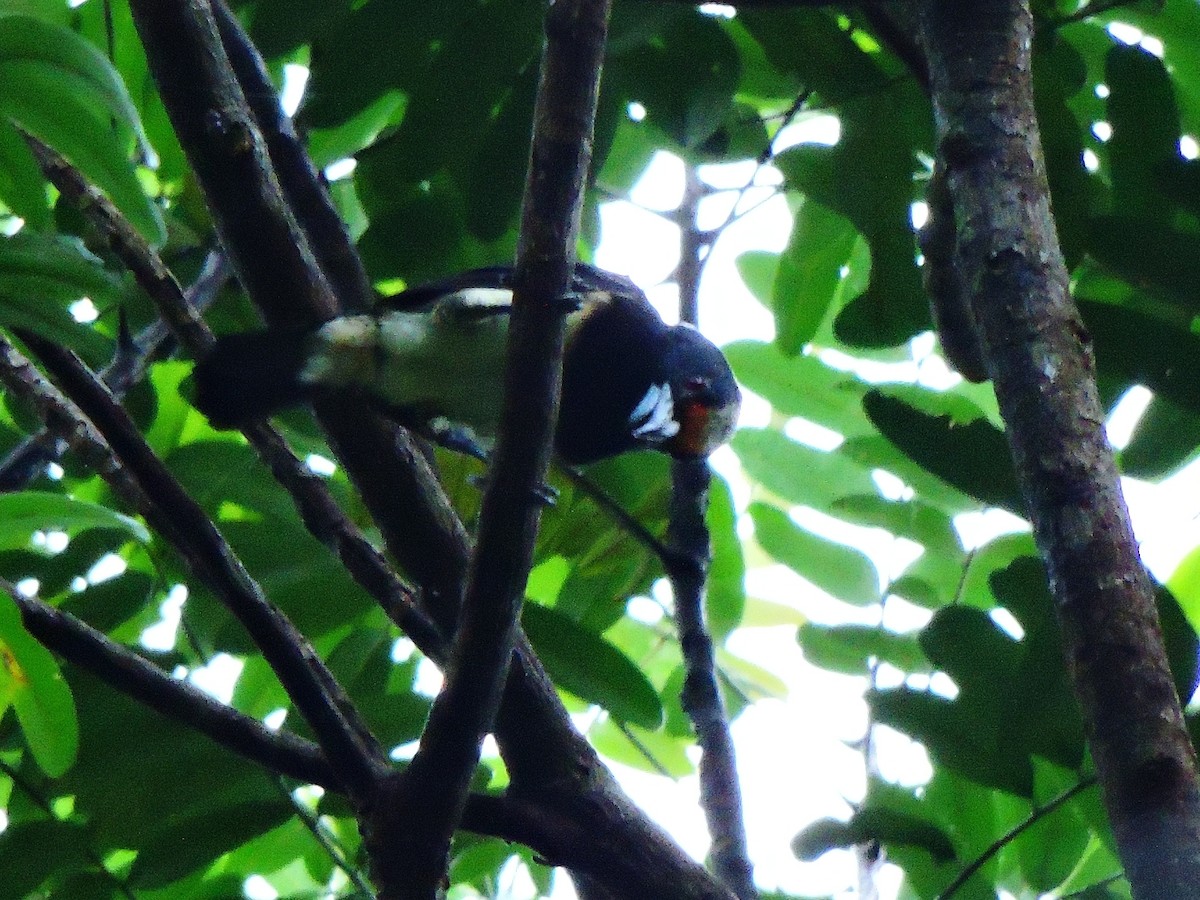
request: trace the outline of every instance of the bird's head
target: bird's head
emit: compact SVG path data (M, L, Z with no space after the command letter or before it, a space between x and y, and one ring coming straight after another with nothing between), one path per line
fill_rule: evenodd
M740 408L740 393L728 363L721 351L696 329L685 324L672 327L670 347L665 362L668 375L673 409L672 417L678 425L678 431L662 444L662 449L676 457L706 457L730 439L735 428Z

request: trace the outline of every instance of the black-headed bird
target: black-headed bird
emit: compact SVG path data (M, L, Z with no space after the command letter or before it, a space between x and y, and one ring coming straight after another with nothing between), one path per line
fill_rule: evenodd
M492 266L412 288L385 300L373 314L336 318L311 331L268 330L223 337L195 368L195 404L217 428L239 427L315 397L346 390L361 390L391 411L401 422L447 438L452 446L478 447L494 438L501 406L513 268ZM705 457L731 437L740 405L740 394L726 359L716 346L690 325L666 326L640 289L628 279L579 263L573 277L564 352L562 394L554 446L559 459L569 464L587 463L639 448L651 448L679 457Z

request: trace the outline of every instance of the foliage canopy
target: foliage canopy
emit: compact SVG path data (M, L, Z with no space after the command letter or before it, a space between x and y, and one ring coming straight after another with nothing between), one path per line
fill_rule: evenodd
M716 642L767 623L792 625L806 660L863 682L873 729L885 725L922 742L932 759L933 778L915 787L888 782L864 758L868 788L847 821L818 821L793 839L802 860L838 847L882 845L904 874L903 897L934 898L973 863L979 864L954 896L1129 897L1097 791L1041 565L1025 533L966 547L955 517L989 508L1024 513L991 389L961 382L934 391L912 375L934 361L917 337L931 328L912 222L933 158L930 102L896 39L863 13L801 6L701 12L685 4L617 0L596 128L595 175L585 211L585 257L598 243L600 206L627 197L657 152L672 153L703 181L705 165L748 160L777 169L794 222L782 252L747 252L737 264L746 288L775 318L773 342L742 341L725 348L741 384L771 405L769 422L740 430L732 443L750 502L718 480L709 514L714 553L706 607ZM0 737L0 794L8 824L0 838L0 898L241 897L246 878L258 874L282 897L355 896L345 871L363 866L355 819L344 800L269 773L56 660L23 630L16 605L0 594ZM380 290L513 258L541 41L541 4L521 0L431 4L409 0L255 0L234 5L279 82L290 63L311 72L297 121L317 166L356 160L329 188ZM1084 17L1073 0L1041 0L1034 57L1036 98L1059 235L1098 360L1101 392L1109 410L1136 384L1154 393L1119 457L1124 475L1159 481L1191 462L1200 439L1196 284L1200 283L1200 3L1127 4ZM49 188L22 131L52 146L108 196L186 283L199 275L214 229L155 89L125 2L0 1L0 194L8 236L0 241L0 327L31 329L101 367L119 353L121 321L139 334L158 314L73 206ZM416 683L420 663L369 596L305 528L287 496L240 437L216 432L187 404L189 363L159 357L124 401L151 446L219 527L264 592L316 646L385 747L402 747L419 737L430 703ZM194 672L225 653L242 665L230 702L247 715L279 722L290 702L254 644L215 597L87 466L69 453L20 492L0 495L0 575L172 671ZM572 711L597 710L587 736L607 758L674 778L691 773L692 729L680 704L683 664L669 613L655 622L626 614L630 598L651 596L663 566L646 544L567 480L545 515L522 625ZM592 466L587 475L654 536L665 534L670 484L665 461L637 454ZM546 893L552 872L527 848L462 832L454 844L451 897L498 896L499 872L515 854ZM1196 686L1200 567L1189 556L1160 593L1164 632L1181 696ZM796 506L908 541L922 550L903 571L881 575L863 552L797 524ZM778 562L829 595L834 621L817 621L746 594L745 570ZM731 715L783 690L772 660L717 654ZM477 516L476 464L438 451L440 475L464 522ZM217 332L255 328L259 318L241 291L226 285L205 316ZM0 411L0 453L10 453L42 425L28 406L7 395ZM837 144L775 142L784 127L817 115L837 116ZM300 453L336 457L304 412L281 420ZM184 596L181 629L169 649L142 647L139 638ZM371 523L341 467L322 477L360 525ZM840 436L830 450L794 438L797 419ZM893 629L886 607L903 607L921 628ZM491 760L479 786L503 787L504 768ZM884 492L878 470L900 478L904 491ZM955 691L929 688L933 672L950 676Z

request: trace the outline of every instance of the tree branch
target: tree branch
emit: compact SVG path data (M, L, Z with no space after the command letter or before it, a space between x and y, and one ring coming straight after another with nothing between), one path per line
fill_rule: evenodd
M148 503L142 514L171 543L197 577L202 578L248 631L319 741L353 802L361 804L367 799L387 765L387 760L319 658L291 622L269 603L206 514L184 490L155 455L124 410L74 354L30 333L21 333L22 340L35 351L65 391L93 423L120 462L139 485Z
M20 609L25 628L42 644L69 662L95 675L109 686L172 719L195 729L220 745L271 770L306 783L317 784L336 792L343 791L336 774L317 746L286 731L273 732L257 720L223 704L189 682L171 677L158 666L74 617L34 597L24 596L6 581L0 580L0 588L11 596Z
M930 64L940 159L954 213L964 284L973 286L972 308L1008 435L1017 472L1062 625L1064 647L1120 854L1138 899L1194 896L1200 881L1200 803L1195 760L1164 651L1152 587L1140 559L1105 431L1088 334L1070 297L1067 272L1055 233L1031 85L1032 14L1025 0L919 0L920 35Z
M348 231L290 119L283 111L262 58L224 0L213 0L212 7L222 42L242 91L265 141L267 152L291 211L308 238L322 270L330 281L342 308L354 312L366 312L372 305L374 292L362 262L351 241Z
M536 103L530 165L525 189L499 436L481 509L479 535L446 685L435 701L416 756L396 780L395 793L381 809L370 835L382 852L372 853L384 897L433 900L445 875L450 838L459 819L483 740L495 718L513 650L526 581L533 556L558 413L567 305L560 301L569 288L587 174L610 4L608 0L557 0L545 13L546 42Z
M177 135L213 214L214 222L241 282L273 324L307 325L314 315L328 319L338 313L337 299L315 259L307 238L289 211L273 171L265 143L232 70L207 0L131 0L130 5L157 86Z
M524 637L519 636L495 730L511 778L510 795L537 799L559 815L576 817L595 840L597 851L579 862L600 879L641 896L726 899L729 895L625 797L585 739L576 731L553 686ZM401 428L380 418L366 403L341 398L316 404L317 415L339 460L345 465L394 557L419 586L426 608L446 634L454 629L470 555L470 540L421 452ZM212 44L212 28L195 22L202 0L132 0L134 16L146 46L152 74L170 100L166 107L190 157L205 154L207 138L195 128L209 110L233 106L238 122L253 123L227 70L208 62L223 55ZM221 237L227 246L246 238L238 257L259 267L258 276L246 285L252 300L263 310L269 322L318 321L327 316L322 291L311 290L303 268L256 251L257 236L221 225ZM275 216L289 219L277 182L263 165L242 165L238 172L255 183L238 187L221 165L227 151L218 146L216 163L196 169L202 186L211 179L222 183L204 188L209 203L222 209L214 218L220 224L243 215L254 221Z
M712 840L712 860L718 877L742 900L752 900L758 896L747 848L735 752L717 676L713 643L705 620L704 605L711 538L705 521L711 477L706 460L676 460L672 461L672 490L667 541L675 561L668 569L675 602L675 613L685 672L681 703L693 725L702 753L699 765L701 803ZM677 212L682 254L675 274L680 293L680 319L694 325L698 323L698 295L706 240L696 229L699 202L703 196L703 184L694 168L689 168L683 202Z
M442 663L448 656L448 642L435 624L421 611L410 589L395 574L387 562L341 509L324 482L299 459L278 430L264 422L245 428L246 437L277 480L289 492L309 532L339 557L354 579L371 594L428 657ZM196 358L210 349L215 339L160 256L132 226L110 200L55 151L33 138L29 142L50 181L103 234L122 263L130 270L180 344Z
M148 363L166 354L175 343L166 325L157 319L133 338L131 347L118 349L118 356L98 374L115 397L121 397L142 378ZM58 461L66 451L65 445L44 429L38 433L25 438L0 461L0 492L16 491L26 487L41 474L48 463ZM221 252L215 250L208 254L200 274L185 292L188 305L199 312L207 308L230 276L227 260Z

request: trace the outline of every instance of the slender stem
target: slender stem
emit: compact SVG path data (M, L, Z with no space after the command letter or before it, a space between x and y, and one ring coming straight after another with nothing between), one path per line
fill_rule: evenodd
M1097 784L1096 777L1087 777L1042 806L1035 808L1026 818L997 839L959 873L957 877L939 894L937 900L949 900L981 869L1001 851L1023 833L1081 793Z
M694 727L702 753L699 766L701 800L713 844L711 853L716 874L742 900L758 898L748 852L735 752L716 669L714 644L705 619L704 607L711 540L705 519L711 477L705 460L673 460L672 465L672 490L667 544L672 550L676 564L669 567L685 673L681 702ZM676 214L681 236L681 256L675 275L679 287L680 319L695 326L699 315L698 296L707 243L696 227L699 203L706 192L696 170L689 167L683 202Z

